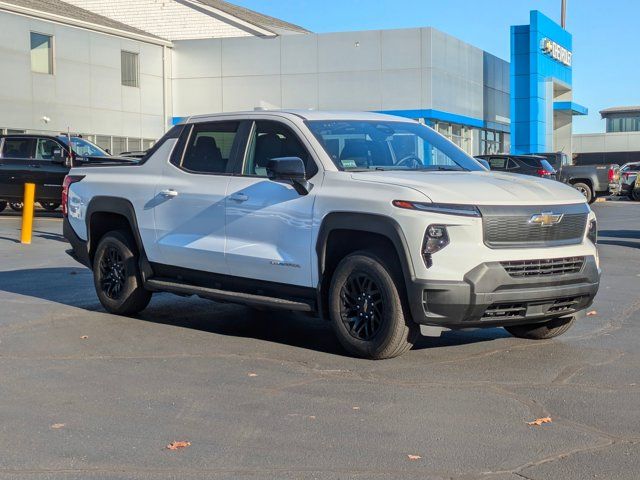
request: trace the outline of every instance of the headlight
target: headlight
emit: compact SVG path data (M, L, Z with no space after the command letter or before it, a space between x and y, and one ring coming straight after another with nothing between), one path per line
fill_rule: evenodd
M595 246L597 243L597 223L596 219L592 219L589 223L587 233L587 237Z
M447 204L439 203L429 203L395 200L391 203L396 207L405 209L452 215L475 217L481 217L481 214L478 208L472 205Z
M450 243L448 232L446 226L442 225L429 225L426 230L423 243L422 253L425 264L428 269L433 265L432 255L446 247Z

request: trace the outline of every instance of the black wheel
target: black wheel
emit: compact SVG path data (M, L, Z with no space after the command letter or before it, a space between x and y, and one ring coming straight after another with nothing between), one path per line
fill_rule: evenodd
M17 212L21 212L23 210L23 206L24 206L23 202L10 202L9 205L11 209Z
M562 335L571 328L575 321L575 316L570 316L568 317L560 317L543 323L524 325L510 326L505 328L509 333L516 337L520 338L537 340L548 339Z
M108 312L121 315L133 315L143 310L149 303L152 293L144 288L139 271L137 250L131 235L126 231L113 231L106 234L99 242L93 262L94 282L97 294L101 303Z
M635 201L640 201L640 188L639 188L632 190L631 198Z
M595 201L595 197L590 186L586 184L581 182L577 182L577 183L572 184L572 186L583 194L585 198L588 203L593 203L591 202Z
M4 211L5 210L7 206L7 202L5 201L0 201L0 212Z
M388 267L394 262L387 262L381 257L370 252L363 251L350 254L340 262L332 278L329 290L329 314L335 331L340 342L347 351L356 356L372 359L382 359L396 357L410 350L414 343L418 333L418 326L404 314L405 310L399 288L402 288L402 282L395 280L401 276Z
M61 205L60 203L52 202L41 202L43 201L39 202L43 209L50 212L56 211Z

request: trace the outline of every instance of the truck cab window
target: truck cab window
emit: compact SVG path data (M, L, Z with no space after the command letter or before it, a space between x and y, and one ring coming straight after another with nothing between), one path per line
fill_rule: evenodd
M239 122L213 122L211 123L196 124L193 129L189 138L186 150L181 163L181 167L191 172L198 173L227 173L231 154L239 126Z
M28 159L32 158L32 140L29 138L5 138L2 148L2 158L24 159Z

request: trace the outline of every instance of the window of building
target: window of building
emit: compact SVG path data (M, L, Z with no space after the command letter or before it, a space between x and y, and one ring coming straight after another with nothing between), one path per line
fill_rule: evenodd
M488 155L501 153L504 149L504 135L502 132L487 130L480 130L480 155Z
M277 122L267 121L256 122L256 126L248 148L246 161L243 170L243 175L254 175L263 177L267 176L266 168L269 161L274 158L291 157L297 157L302 159L304 163L308 179L317 173L317 167L294 133L287 127Z
M472 136L471 129L463 125L440 122L436 122L436 130L441 134L450 140L470 155L472 154Z
M182 168L195 173L226 173L230 158L233 144L239 127L239 122L213 122L207 123L197 124L193 127L185 153L181 163Z
M121 82L123 86L134 87L139 87L139 57L137 53L125 51L121 51Z
M124 137L112 137L112 150L110 153L113 155L118 155L123 152L127 150L126 143L126 138Z
M53 37L49 35L33 32L30 33L31 63L31 68L32 72L48 74L53 74Z

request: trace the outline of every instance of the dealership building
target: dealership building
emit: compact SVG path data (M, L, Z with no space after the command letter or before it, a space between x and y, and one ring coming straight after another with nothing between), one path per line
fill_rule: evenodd
M432 126L470 153L573 151L572 116L585 114L587 109L573 101L571 72L573 61L571 34L538 11L530 12L529 24L511 27L511 61L506 61L432 27L422 28L315 34L299 26L218 0L0 0L0 64L4 73L0 79L0 129L4 132L78 132L114 153L147 148L172 125L191 115L262 108L380 111L415 119Z

